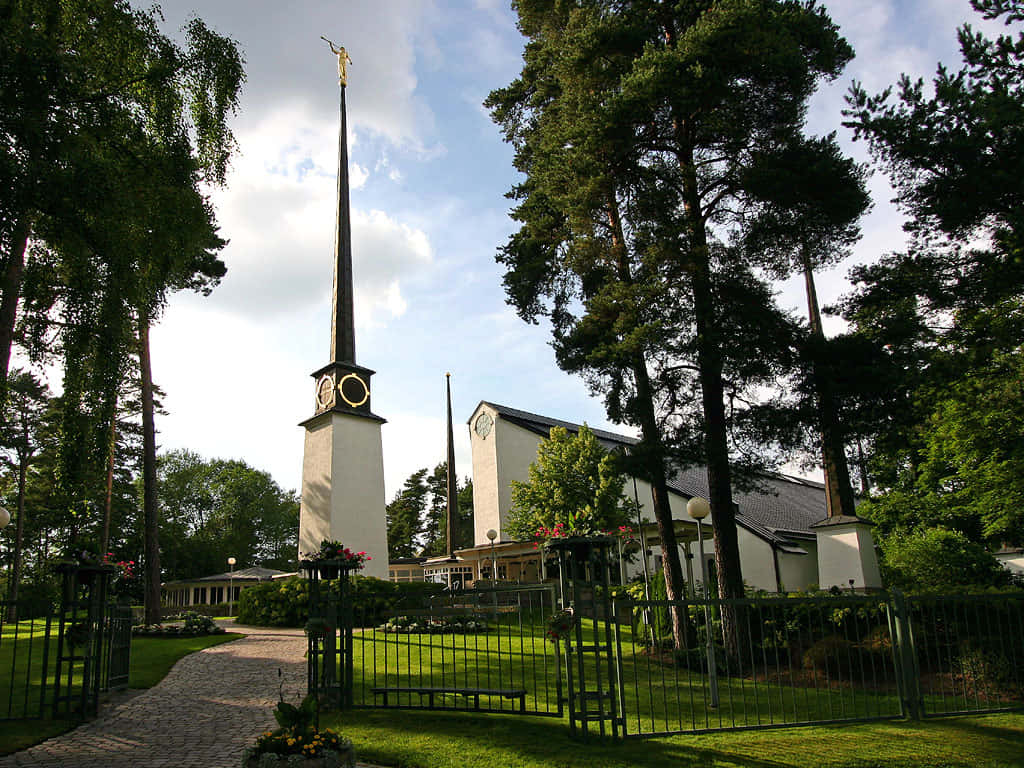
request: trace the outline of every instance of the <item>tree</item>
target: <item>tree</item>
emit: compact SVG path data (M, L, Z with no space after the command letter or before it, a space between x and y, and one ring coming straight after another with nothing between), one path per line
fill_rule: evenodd
M23 551L25 539L26 493L29 471L44 440L44 415L49 402L48 388L32 374L16 369L9 378L8 417L3 423L3 448L10 452L3 461L17 473L16 489L15 538L11 564L8 598L12 603L6 618L15 622L19 589L22 576Z
M167 579L195 578L225 571L228 557L236 557L239 563L287 570L297 568L298 500L294 492L284 490L266 473L237 460L205 459L190 451L180 450L163 454L158 462L161 492L159 514Z
M909 216L910 248L852 272L857 288L839 307L860 335L886 350L890 368L900 375L890 382L901 403L873 434L873 466L881 482L881 494L868 508L886 530L913 530L929 516L979 542L1022 541L1019 523L1001 502L1012 505L1018 469L1014 435L993 426L1015 418L1012 405L986 396L980 386L1018 398L1013 382L1024 324L1023 157L1017 132L1024 116L1024 32L988 39L965 24L958 32L964 67L955 73L940 65L928 94L922 81L901 77L897 87L870 97L859 84L850 89L846 116L858 139L864 139L895 185L899 205ZM1009 26L1024 21L1024 8L1018 0L972 0L972 6L987 19L1002 19Z
M424 481L429 494L422 523L422 528L424 535L423 554L433 556L447 554L448 490L448 466L446 460L437 465ZM471 481L467 479L457 483L457 496L458 508L455 520L455 534L454 541L456 549L473 546L473 513Z
M431 471L425 468L412 472L387 508L389 557L435 556L447 553L447 462L441 462ZM456 549L473 547L473 515L472 482L467 479L457 485L458 512L455 523L456 532L455 543Z
M908 533L896 533L882 541L882 565L887 584L907 590L943 592L947 594L959 591L966 586L1003 586L1009 584L1012 576L993 555L961 533L940 527L927 527Z
M807 300L809 332L803 346L814 403L816 430L819 436L829 516L856 516L855 501L846 455L848 433L840 419L835 366L830 365L838 349L829 346L824 333L814 281L814 269L836 263L847 256L860 234L858 222L871 203L865 186L866 170L842 155L833 134L821 139L796 137L787 145L770 149L747 169L746 190L760 207L743 232L745 248L765 258L776 277L785 278L798 271L803 275Z
M744 186L745 170L769 149L788 142L802 125L807 100L820 79L836 77L852 53L822 9L800 3L727 0L680 5L530 2L517 3L520 29L528 39L521 78L488 98L493 116L516 148L516 165L528 178L512 192L520 202L513 215L523 226L498 255L506 267L506 291L524 319L552 318L557 359L564 369L583 372L594 390L604 394L610 418L639 425L638 473L651 481L670 598L682 597L682 578L665 480L670 461L695 460L691 437L699 435L708 472L720 596L743 597L732 494L729 429L749 393L774 378L791 324L774 309L770 291L736 249L725 247L721 234L742 226L749 207ZM741 622L725 617L728 646L738 654ZM673 621L676 643L683 643L681 619Z
M29 317L35 355L47 354L41 339L47 312L56 306L62 315L60 338L65 366L64 418L57 472L58 491L73 516L81 517L89 490L110 457L110 428L118 388L134 338L140 348L145 466L147 621L159 621L160 568L156 518L155 447L147 334L169 291L187 287L208 290L225 271L213 254L224 244L215 234L212 210L199 191L199 182L223 183L234 142L226 121L236 108L243 71L237 45L193 18L186 27L184 48L158 31L159 10L135 11L123 0L64 0L60 3L20 0L4 5L3 46L14 53L0 69L0 103L10 107L0 168L7 176L9 194L0 205L3 281L0 302L0 396L3 390L25 267L26 245L32 237L46 243L45 253L58 267L59 283L37 295L44 299Z
M507 523L507 533L519 540L535 539L541 531L552 531L558 526L569 536L588 536L616 530L627 522L630 507L623 491L625 476L616 457L603 448L589 428L584 424L575 435L560 427L552 427L549 438L540 443L537 452L537 460L529 466L527 482L512 481L512 504Z
M405 482L393 501L386 506L388 549L388 556L392 559L414 557L420 550L420 541L423 530L423 516L426 509L426 502L429 491L425 483L427 469L424 468L413 473Z

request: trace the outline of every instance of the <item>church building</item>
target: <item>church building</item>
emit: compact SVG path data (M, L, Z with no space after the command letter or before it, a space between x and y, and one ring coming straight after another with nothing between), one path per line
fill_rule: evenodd
M795 591L812 586L866 589L882 587L869 522L856 517L827 518L824 485L776 473L763 473L756 491L734 492L739 549L744 580L752 588L768 591ZM468 583L478 578L534 582L546 576L540 554L531 543L515 542L505 531L511 505L511 481L527 481L529 465L536 460L538 446L556 426L575 434L580 425L483 401L477 406L468 422L471 437L474 510L474 547L455 551L453 559L424 564L425 578L436 581ZM701 581L697 523L685 513L687 501L694 496L708 497L705 467L691 467L670 479L669 488L674 522L688 584ZM640 534L650 574L661 570L660 540L654 519L651 487L645 480L629 478L624 491L637 508L643 525L631 524ZM591 430L606 449L628 451L637 439L601 430ZM711 517L702 521L705 544L705 572L714 577L714 548L711 542ZM638 556L622 564L623 579L633 578L643 570Z

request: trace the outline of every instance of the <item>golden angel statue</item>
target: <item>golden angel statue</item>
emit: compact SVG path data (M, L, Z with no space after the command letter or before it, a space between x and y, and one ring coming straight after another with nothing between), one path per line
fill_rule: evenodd
M332 51L338 58L338 63L339 83L342 87L347 86L347 67L352 61L344 46L337 46L331 41L325 37L321 36L321 38L328 43Z

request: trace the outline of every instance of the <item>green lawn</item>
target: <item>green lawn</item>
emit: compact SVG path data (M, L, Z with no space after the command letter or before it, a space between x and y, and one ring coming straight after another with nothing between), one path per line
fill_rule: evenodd
M398 718L393 711L358 710L324 717L322 725L335 727L355 741L358 759L403 768L463 768L467 766L533 768L686 768L690 766L731 766L749 768L803 766L905 768L1004 768L1024 766L1024 714L1005 714L913 722L901 721L720 733L650 739L629 739L621 743L593 741L586 743L571 740L564 722L551 718L436 712L409 712Z
M39 712L39 683L45 622L25 622L5 626L0 643L0 717L15 717L27 712ZM163 679L177 661L188 654L241 637L238 633L202 637L158 638L133 638L129 671L129 688L149 688ZM66 720L31 719L27 720L0 720L0 754L7 754L37 743L74 727L78 721ZM51 639L51 670L56 646Z
M650 655L645 646L634 641L629 627L621 627L619 640L622 650L622 689L629 731L645 733L702 730L744 726L792 724L812 721L901 716L894 674L873 661L844 672L842 680L824 673L786 667L770 675L718 676L719 707L709 707L710 691L708 680L701 668L690 670ZM354 634L355 703L370 705L381 702L371 691L377 687L455 687L527 690L526 705L530 712L557 713L559 681L565 693L569 682L563 668L560 682L554 645L544 639L544 624L510 622L497 627L492 621L489 632L470 634L390 634L370 628ZM588 690L606 687L611 670L604 663L599 670L591 657L582 666ZM481 700L482 707L512 711L519 702L496 697ZM420 702L419 694L390 695L390 703L416 707ZM470 703L464 696L439 699L448 707L468 708ZM584 620L584 643L594 643L592 622ZM574 662L572 673L577 680L581 670ZM979 702L992 707L1001 702Z

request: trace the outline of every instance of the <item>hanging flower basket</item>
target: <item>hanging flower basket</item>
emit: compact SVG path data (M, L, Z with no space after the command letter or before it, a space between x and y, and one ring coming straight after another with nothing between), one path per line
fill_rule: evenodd
M574 613L570 610L561 610L553 613L548 617L547 626L546 637L554 643L569 635L575 626L577 621Z
M326 539L321 542L320 548L316 551L311 553L303 553L300 567L311 573L315 572L323 579L333 579L338 578L340 574L362 569L367 561L373 559L364 551L355 552L339 541Z

